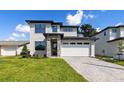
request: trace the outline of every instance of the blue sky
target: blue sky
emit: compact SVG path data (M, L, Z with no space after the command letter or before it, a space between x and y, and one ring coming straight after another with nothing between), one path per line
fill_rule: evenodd
M29 35L28 31L29 31L28 27L25 21L25 20L29 19L36 20L53 20L58 22L62 22L66 25L78 25L86 23L92 24L91 25L98 30L102 29L108 26L118 25L122 25L124 22L124 11L120 10L114 10L108 11L110 10L105 11L87 10L80 11L64 10L37 10L39 11L34 10L24 11L26 10L20 11L19 10L15 11L1 10L0 13L0 40L29 40Z

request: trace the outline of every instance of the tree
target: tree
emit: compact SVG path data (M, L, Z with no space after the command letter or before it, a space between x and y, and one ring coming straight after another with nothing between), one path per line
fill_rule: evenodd
M80 33L81 33L85 36L83 37L90 37L96 34L97 33L95 28L91 27L93 26L89 24L84 24L82 25L81 25L79 34Z
M124 42L120 41L118 44L118 49L120 54L123 54L124 50Z
M27 48L26 44L24 44L20 55L24 58L26 58L30 56L29 50Z
M120 41L118 44L118 50L119 52L118 55L120 61L120 56L123 55L124 49L124 42Z

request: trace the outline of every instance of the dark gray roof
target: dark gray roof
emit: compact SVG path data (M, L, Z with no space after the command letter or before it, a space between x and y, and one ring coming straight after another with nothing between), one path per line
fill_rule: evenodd
M120 37L112 40L106 41L109 42L113 42L119 40L124 40L124 37Z
M63 23L61 22L55 22L51 20L25 20L28 24L31 23L50 23L54 25L58 25L57 24L61 26L62 27L69 27L78 28L80 26L70 25L63 25Z
M58 25L56 24L62 25L62 22L55 22L51 20L24 20L28 23L50 23L55 24Z
M118 26L109 26L103 29L99 32L94 35L94 36L106 30L111 28L115 28L124 27L124 25L120 25Z
M17 46L25 44L29 44L29 41L0 41L0 45L17 45Z

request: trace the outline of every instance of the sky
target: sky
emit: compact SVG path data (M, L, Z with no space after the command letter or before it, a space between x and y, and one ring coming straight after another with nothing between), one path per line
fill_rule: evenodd
M29 40L29 29L30 31L28 24L24 21L27 20L52 20L56 22L63 22L63 24L68 25L77 25L86 24L90 24L98 31L99 31L104 28L108 26L112 26L123 25L124 23L124 11L122 10L76 10L78 11L74 10L75 11L71 10L0 10L0 40Z

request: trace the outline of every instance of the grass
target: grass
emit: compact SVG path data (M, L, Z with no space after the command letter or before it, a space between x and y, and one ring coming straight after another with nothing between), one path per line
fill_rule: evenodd
M113 63L124 66L124 60L115 60L111 57L103 56L97 56L95 57L101 60Z
M11 57L0 57L0 81L13 82L86 82L87 80L80 75L67 64L63 59L57 58L43 58L39 59L29 58Z

